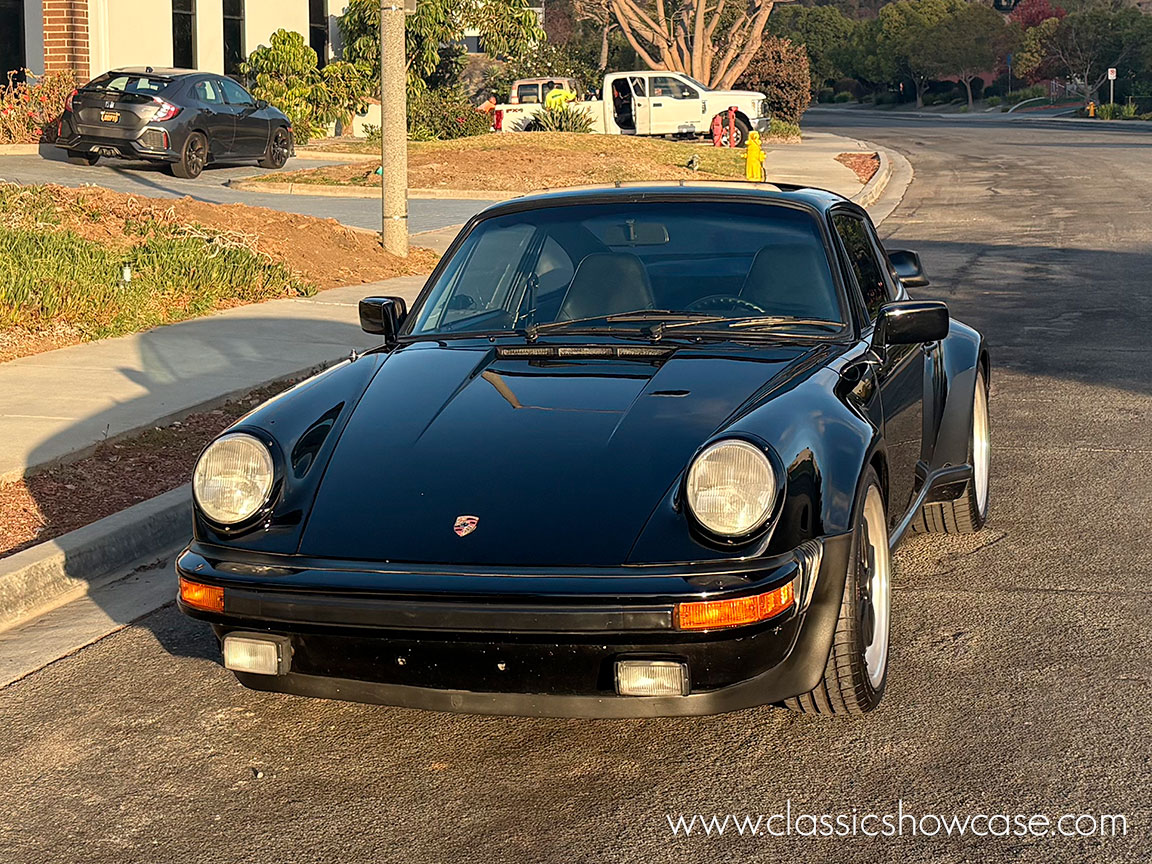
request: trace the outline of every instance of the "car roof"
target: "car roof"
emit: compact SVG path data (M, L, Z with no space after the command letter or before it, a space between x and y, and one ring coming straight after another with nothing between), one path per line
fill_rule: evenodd
M571 187L528 194L490 207L485 210L520 209L532 209L533 205L548 206L559 203L568 204L583 203L606 203L616 200L633 202L651 196L670 197L687 200L714 200L722 198L803 204L823 212L837 204L848 203L848 199L834 192L814 187L782 183L776 184L737 180L684 180L663 182L645 181L624 181L613 184Z
M146 67L136 66L134 67L122 67L109 70L110 73L137 75L149 75L157 77L176 78L191 75L202 74L198 70L172 67Z

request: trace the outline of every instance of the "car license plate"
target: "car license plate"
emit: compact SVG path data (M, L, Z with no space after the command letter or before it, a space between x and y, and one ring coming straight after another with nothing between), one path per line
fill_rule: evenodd
M103 111L101 114L101 121L108 123L115 123L119 121L120 117L120 113L116 111Z

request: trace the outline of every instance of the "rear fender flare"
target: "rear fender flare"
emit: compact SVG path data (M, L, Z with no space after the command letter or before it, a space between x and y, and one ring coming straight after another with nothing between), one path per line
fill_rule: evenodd
M948 337L941 342L941 363L944 380L944 404L930 467L934 469L950 465L958 465L967 463L972 426L972 414L977 373L981 368L988 369L988 356L981 333L953 319Z

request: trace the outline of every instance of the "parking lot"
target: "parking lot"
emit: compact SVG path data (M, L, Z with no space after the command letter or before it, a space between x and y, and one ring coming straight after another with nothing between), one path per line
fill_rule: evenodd
M891 672L885 701L873 715L829 721L768 708L703 718L608 721L489 718L320 701L246 691L221 667L213 634L168 606L0 691L1 861L556 861L780 861L883 862L1148 861L1152 794L1149 705L1152 634L1147 622L1152 553L1146 518L1152 502L1152 380L1148 373L1152 259L1152 136L1118 124L1105 129L1072 123L900 119L814 111L809 125L895 147L910 158L916 179L880 233L895 246L919 250L933 285L916 294L949 302L954 315L984 330L992 353L993 502L988 528L976 536L910 538L897 558ZM675 834L669 824L680 816L896 813L1126 816L1126 836L870 837ZM213 172L194 184L144 172L97 168L101 183L133 184L230 200ZM20 180L74 182L79 169L29 158ZM375 202L294 199L286 206L363 207L366 220ZM416 213L447 202L413 202ZM459 214L481 202L458 202Z

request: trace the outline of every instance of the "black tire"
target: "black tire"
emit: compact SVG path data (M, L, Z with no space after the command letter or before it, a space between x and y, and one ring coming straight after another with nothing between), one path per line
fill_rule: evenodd
M985 466L985 488L981 497L975 478L967 484L963 495L955 500L925 504L916 515L910 527L917 533L967 534L979 532L986 523L990 500L990 494L987 487L990 474ZM982 370L977 373L973 410L973 428L969 436L968 451L968 462L976 469L977 438L981 431L977 412L983 411L984 459L987 460L988 436L988 386Z
M291 150L291 138L286 128L281 126L274 130L268 142L264 156L258 160L258 165L263 168L270 169L279 169L283 168L289 157Z
M736 132L736 141L734 146L738 148L746 145L752 127L740 117L736 117L733 124ZM723 126L722 137L722 142L723 146L729 146L729 136L727 116L725 113L720 115Z
M869 465L862 478L855 507L855 520L852 551L849 559L844 591L831 650L820 683L810 692L785 700L784 706L801 713L829 716L864 713L875 708L881 700L886 686L888 670L888 642L890 631L891 564L888 552L887 518L882 487L874 469ZM876 585L870 568L885 567L883 601L887 606L882 619L878 607L871 602L868 591ZM871 672L866 655L877 627L881 627L882 658ZM872 552L873 544L882 544L883 561L878 551ZM869 540L870 530L876 535Z
M201 174L207 162L208 154L208 143L206 138L202 133L193 132L188 135L181 152L181 157L179 161L170 164L170 172L179 179L195 179Z
M67 150L67 159L70 164L86 166L94 166L100 158L98 154L87 152L72 150Z

